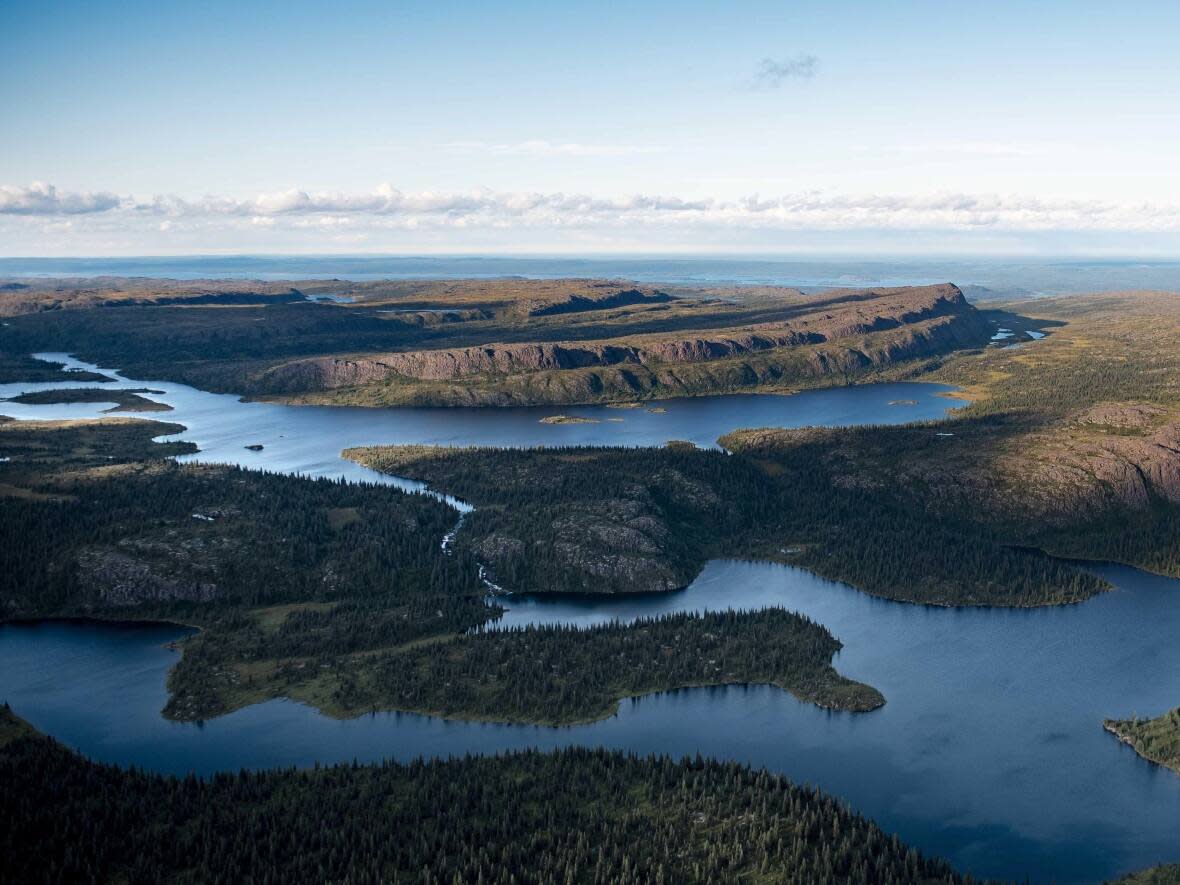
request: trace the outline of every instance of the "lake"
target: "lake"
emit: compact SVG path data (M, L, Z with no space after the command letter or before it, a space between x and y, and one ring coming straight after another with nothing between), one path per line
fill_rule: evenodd
M174 411L148 414L156 420L184 424L187 430L170 438L193 441L202 451L180 460L236 464L249 468L373 482L391 482L390 478L338 457L345 447L376 444L416 444L511 447L592 445L657 446L678 438L705 447L715 446L719 436L741 427L839 426L899 423L942 418L966 402L945 397L953 388L942 384L890 383L811 390L792 395L757 394L716 396L645 402L639 408L623 409L604 406L558 406L514 408L407 408L315 407L243 402L233 394L214 394L167 381L133 379L60 353L37 354L73 369L97 371L117 379L115 383L70 382L68 371L61 382L0 384L0 399L31 391L76 387L147 388L163 392L143 396L172 405ZM94 403L35 406L0 401L0 413L20 420L101 417L110 404ZM559 415L576 416L598 423L542 424L541 419ZM260 451L246 450L246 445L263 445Z
M888 703L871 714L828 713L767 686L684 690L625 701L615 716L597 723L563 728L467 723L393 712L337 722L291 701L273 700L200 725L167 722L159 714L166 700L165 675L178 654L165 646L188 632L177 626L54 621L0 626L0 695L33 724L94 759L178 773L468 753L580 744L676 755L698 753L765 766L840 796L888 830L978 876L1031 878L1035 881L1090 882L1153 863L1180 860L1180 777L1143 761L1100 728L1104 716L1157 715L1180 701L1180 582L1115 565L1092 566L1117 589L1079 605L1030 610L930 608L880 600L790 566L716 560L683 592L629 597L507 597L504 623L590 623L689 610L780 606L806 614L829 628L845 644L835 663L842 673L880 688ZM718 435L739 426L876 423L939 417L953 404L932 385L882 385L809 392L792 397L725 397L669 401L666 413L612 409L428 410L325 409L248 403L163 382L119 378L118 386L151 387L177 410L152 417L182 422L203 451L194 458L317 475L383 479L335 456L343 446L367 443L656 445L675 437L708 445ZM102 405L20 407L4 402L0 411L20 418L95 415ZM539 417L560 412L598 418L601 424L541 425ZM60 385L6 385L0 395Z
M199 725L164 721L165 674L178 655L164 645L188 632L176 626L53 622L0 625L0 694L34 725L94 759L177 773L433 756L579 744L675 755L700 753L768 767L842 797L888 830L978 876L1030 877L1035 881L1090 882L1154 862L1180 859L1180 777L1143 761L1100 728L1103 717L1157 714L1180 699L1180 582L1117 566L1095 567L1117 589L1080 605L1032 610L926 608L881 600L788 566L715 560L684 592L638 598L505 599L510 623L592 622L677 611L779 605L823 622L846 645L835 662L840 672L880 688L887 705L870 714L829 713L767 686L684 690L625 701L615 716L594 724L561 728L467 723L409 714L383 713L338 722L290 701L272 700Z

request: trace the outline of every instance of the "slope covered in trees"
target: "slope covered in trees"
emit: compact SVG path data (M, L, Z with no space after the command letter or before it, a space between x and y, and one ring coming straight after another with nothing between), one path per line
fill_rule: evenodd
M586 749L374 766L342 766L306 771L273 771L178 779L91 763L29 730L5 708L0 709L0 836L5 880L16 883L205 881L210 882L408 882L445 885L455 882L514 883L615 883L730 882L871 885L894 883L956 883L965 881L942 861L924 857L826 795L732 763L644 758Z
M478 596L481 590L470 563L439 551L439 539L455 522L452 509L429 497L405 494L390 487L352 485L212 466L180 465L164 457L193 449L189 443L154 444L152 436L179 430L179 426L130 420L7 424L0 425L0 485L4 493L0 516L0 616L26 617L50 614L153 615L200 622L204 610L311 602L383 599L392 604L420 598ZM460 621L462 628L483 622L483 613Z
M347 450L345 455L376 469L418 479L477 504L455 541L491 567L498 582L512 590L541 592L666 590L689 583L709 557L744 556L790 562L887 598L923 603L1027 606L1079 601L1103 589L1102 581L1067 564L1009 546L1004 537L966 510L936 521L888 482L862 488L843 485L829 462L829 445L808 443L806 436L775 438L775 445L737 456L677 444L660 449L567 449L519 450L376 447ZM929 426L921 431L932 438L937 431Z
M202 628L183 643L183 656L169 676L168 716L189 720L207 718L275 696L297 697L336 715L356 715L374 709L408 710L478 718L556 724L607 716L621 697L694 685L769 681L811 702L838 709L868 710L883 702L874 689L840 678L829 664L840 644L823 628L785 611L689 616L582 632L556 628L488 633L472 632L500 613L487 599L475 558L465 551L443 552L440 539L454 526L456 512L433 498L406 494L392 487L355 485L210 466L176 464L159 456L187 451L189 444L150 442L176 425L123 421L0 425L0 495L0 618L76 615L170 619Z

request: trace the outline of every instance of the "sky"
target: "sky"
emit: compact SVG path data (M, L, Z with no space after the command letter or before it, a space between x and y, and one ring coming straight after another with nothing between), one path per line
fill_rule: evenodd
M222 253L406 253L1107 254L1180 256L1180 113L1179 2L923 2L517 2L77 2L2 0L0 4L0 256L139 255Z

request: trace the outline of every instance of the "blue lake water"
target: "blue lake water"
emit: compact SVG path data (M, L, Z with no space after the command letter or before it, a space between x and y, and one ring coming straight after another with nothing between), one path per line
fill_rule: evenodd
M337 722L293 701L270 701L200 725L167 722L158 713L166 700L165 674L178 655L164 644L186 634L180 627L57 622L0 625L0 695L33 724L94 759L177 773L457 754L580 744L675 755L699 753L761 765L834 793L903 838L977 875L1088 883L1150 863L1180 860L1180 777L1141 760L1100 729L1103 717L1157 714L1180 699L1180 582L1113 565L1097 568L1117 589L1080 605L1031 611L927 608L879 600L798 569L770 564L716 561L685 592L637 599L506 600L512 622L588 622L672 611L777 605L806 613L827 626L846 645L835 661L841 673L876 685L888 698L884 708L869 714L828 713L767 686L685 690L625 701L614 717L589 725L562 728L466 723L408 714L378 714Z
M1154 863L1180 860L1180 777L1143 761L1100 729L1104 716L1157 715L1180 701L1180 582L1117 566L1095 567L1116 589L1080 605L1031 610L929 608L879 600L798 569L770 564L716 561L683 592L622 598L507 598L505 624L594 622L687 610L780 606L805 613L826 626L845 644L835 663L840 672L881 689L886 706L870 714L828 713L766 686L687 690L625 701L615 716L594 724L564 728L465 723L407 714L379 714L336 722L292 701L270 701L200 725L171 723L159 716L166 699L165 676L178 655L165 644L186 634L176 626L50 622L0 625L0 696L35 725L95 759L178 773L464 753L581 744L677 755L697 752L764 766L832 792L904 839L979 876L1030 877L1035 881L1088 882ZM722 432L741 426L893 422L941 416L952 405L932 386L869 386L778 397L730 397L669 401L666 413L566 408L562 412L600 418L600 425L540 425L539 418L559 410L393 410L323 409L246 403L163 382L119 378L116 386L153 387L176 411L149 416L181 422L203 451L194 458L309 474L386 480L336 457L345 445L406 442L505 445L604 443L651 445L682 437L707 445ZM24 419L97 415L102 405L24 407L0 402L0 412ZM0 397L62 384L0 387Z
M72 368L102 372L117 379L115 383L67 382L26 383L0 384L0 414L20 419L99 418L111 404L94 403L34 406L1 401L24 392L68 387L147 388L163 392L144 396L173 406L174 411L147 414L152 419L183 424L187 430L173 437L197 443L201 453L182 459L210 463L232 463L251 468L377 482L389 481L385 476L339 458L343 448L372 444L418 444L510 447L587 445L658 446L676 438L711 447L721 435L741 427L839 426L898 423L942 418L965 402L944 396L954 389L945 385L910 383L877 384L804 391L794 395L757 394L717 396L646 402L640 408L622 409L599 406L569 406L490 409L315 407L243 402L235 395L210 393L173 382L126 378L114 371L76 360L67 354L39 354ZM576 416L599 422L580 424L541 424L541 418L558 415ZM262 451L247 451L246 445L263 445Z

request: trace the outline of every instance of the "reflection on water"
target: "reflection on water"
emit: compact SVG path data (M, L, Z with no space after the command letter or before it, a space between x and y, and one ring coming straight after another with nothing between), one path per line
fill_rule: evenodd
M478 752L582 744L677 755L697 752L771 768L841 796L887 829L977 875L1087 882L1162 860L1180 860L1180 777L1144 762L1101 731L1105 715L1157 714L1180 700L1180 582L1114 566L1097 569L1118 589L1077 606L1032 610L927 608L879 600L792 567L716 560L685 592L639 598L508 599L511 622L590 622L705 608L784 606L824 622L846 646L835 661L840 672L881 688L888 704L872 714L828 713L770 687L735 687L667 693L624 702L615 717L591 725L557 728L453 722L409 714L379 714L338 722L290 701L270 701L197 726L167 722L158 715L165 701L164 674L177 655L163 645L186 631L176 627L57 622L0 626L0 695L37 726L94 758L175 773Z
M164 721L165 675L177 655L164 644L186 633L177 627L56 622L0 626L0 696L35 725L94 758L171 772L236 769L584 744L677 755L696 752L762 765L831 791L903 838L978 875L1089 882L1153 862L1180 860L1180 778L1146 763L1101 731L1103 716L1156 715L1180 701L1180 582L1110 565L1097 568L1117 589L1078 606L1033 610L932 609L878 600L792 567L713 561L690 587L677 593L629 597L508 598L504 623L592 623L679 611L778 605L803 612L827 626L846 645L835 663L842 673L878 687L889 701L883 709L863 715L824 712L771 687L735 687L667 693L624 702L615 717L590 725L558 729L454 722L407 714L379 714L338 722L290 701L269 701L198 726ZM180 437L198 442L199 459L322 476L394 482L338 458L340 448L366 443L654 445L675 437L707 444L738 426L896 422L941 416L950 405L933 385L885 385L812 392L793 397L747 396L670 401L665 414L586 408L496 410L362 410L249 404L175 384L120 379L117 386L151 386L176 410L158 417L187 425ZM34 407L5 403L0 411L20 418L97 416L103 404ZM557 413L624 418L623 424L540 425L538 418ZM0 386L0 397L63 384Z
M839 426L899 423L940 418L966 403L943 396L954 388L937 384L890 383L805 391L795 395L732 395L682 399L645 403L645 408L621 409L599 406L572 406L485 409L315 407L243 402L235 395L214 394L171 382L130 379L63 354L50 353L37 355L76 368L100 371L118 380L108 385L79 382L20 383L0 385L0 399L28 391L101 386L106 389L151 387L164 393L146 397L170 404L175 411L152 415L159 420L183 424L187 429L173 438L196 442L201 452L181 459L209 463L231 463L250 468L372 482L398 482L338 457L343 448L379 444L414 444L515 447L591 445L658 446L676 438L712 448L721 435L741 427ZM101 417L110 404L95 403L35 406L0 402L0 414L20 419ZM557 415L577 416L595 423L543 424L540 419ZM262 445L256 452L246 449L247 445Z

